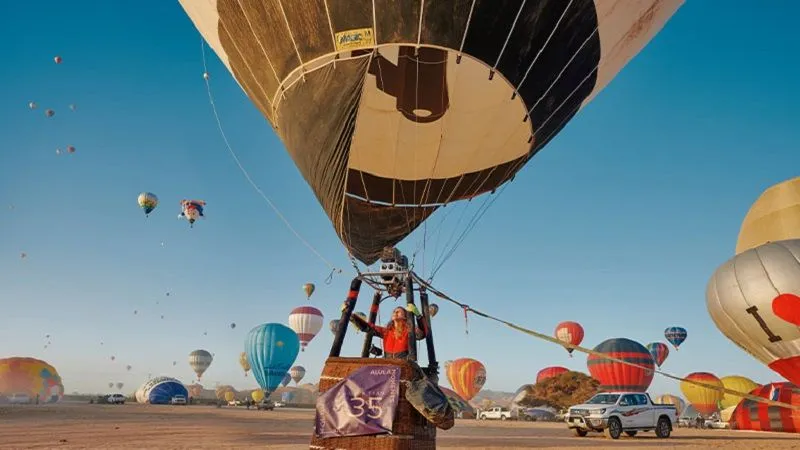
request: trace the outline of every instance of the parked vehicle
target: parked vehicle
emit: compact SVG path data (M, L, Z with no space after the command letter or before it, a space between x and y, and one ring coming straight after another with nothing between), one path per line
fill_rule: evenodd
M503 407L494 407L487 410L482 410L478 416L480 420L506 420L510 419L512 415L510 409Z
M654 404L648 394L636 392L620 392L618 393L598 393L584 404L571 406L565 418L568 427L579 437L586 436L588 432L604 432L606 436L612 439L617 439L624 433L632 438L640 431L645 432L655 430L656 437L663 438L668 438L677 420L677 413L674 405Z
M258 410L274 410L275 405L271 401L265 400L256 404L256 406Z
M170 402L173 405L187 405L187 400L185 396L183 395L177 395L173 396Z
M126 400L126 397L121 394L117 393L115 394L111 394L106 397L106 402L110 404L124 404Z

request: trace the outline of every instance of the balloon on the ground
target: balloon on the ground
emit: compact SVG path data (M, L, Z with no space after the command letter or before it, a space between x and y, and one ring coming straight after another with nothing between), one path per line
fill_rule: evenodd
M612 1L558 0L519 2L486 1L444 0L424 3L416 0L311 2L280 8L263 2L179 0L188 16L277 134L315 194L349 253L368 266L376 261L384 247L399 243L441 206L494 191L509 180L538 152L640 52L682 4L683 0L642 0L624 8Z
M64 389L61 378L55 368L46 362L35 358L25 357L0 358L0 392L5 394L20 393L27 394L32 401L38 401L42 403L53 403L63 399Z
M468 401L472 399L482 388L486 380L486 370L483 364L475 359L467 358L460 358L453 361L446 367L447 377L453 389L459 396Z
M554 336L559 340L567 344L576 345L580 345L584 337L584 329L579 323L571 321L566 321L558 324L555 329ZM574 349L565 347L571 357Z
M710 278L706 292L707 308L714 323L725 336L748 353L793 383L800 385L800 240L785 240L766 244L740 253L720 266Z
M705 372L695 372L686 376L685 380L680 382L680 386L681 390L688 402L695 410L706 418L719 410L718 402L723 399L723 392L707 387L698 385L684 381L689 380L720 388L723 387L722 381L713 374Z
M592 354L587 357L587 365L591 376L600 382L600 389L610 391L622 391L645 392L651 384L654 374L655 364L649 351L644 346L637 342L626 338L614 338L602 342L593 350L639 366L639 367L621 363Z
M650 353L656 365L660 368L669 355L669 348L666 344L659 342L655 342L649 343L646 347Z
M556 377L564 373L569 372L569 369L559 366L552 366L541 369L537 374L536 379L536 384L546 380L550 378Z
M288 320L288 325L296 333L300 340L301 347L304 352L305 348L321 329L323 325L324 319L323 313L319 309L312 306L302 306L293 309L290 313Z
M736 407L730 419L730 428L736 430L748 430L796 433L800 432L800 415L797 410L774 406L748 399L744 399ZM753 394L760 397L800 407L800 388L792 383L782 382L764 385Z
M245 342L245 350L253 374L260 387L265 391L269 393L273 392L279 385L288 372L297 357L300 347L300 341L297 335L290 327L277 323L267 323L255 327L249 332Z
M234 400L236 394L235 393L231 391L228 391L224 393L224 397L225 401L230 402L233 400Z
M748 394L748 393L761 386L747 377L736 375L720 377L720 380L725 388L731 390ZM728 393L723 393L723 396L719 403L720 409L726 409L737 405L743 398L743 397Z
M135 398L138 403L161 404L169 404L174 396L182 395L188 398L188 390L181 382L172 377L160 376L149 380L142 385L135 393Z
M793 239L800 239L800 176L774 185L765 190L752 205L746 215L741 226L736 245L736 255L769 242Z
M198 380L202 378L202 376L205 372L210 366L213 360L211 353L206 350L199 349L192 351L189 355L189 362L190 366L197 376Z
M686 339L689 334L685 328L676 326L672 326L665 329L664 334L666 340L672 344L677 351L679 347Z
M259 390L255 390L251 392L251 398L256 402L261 402L265 397L265 395L263 391Z

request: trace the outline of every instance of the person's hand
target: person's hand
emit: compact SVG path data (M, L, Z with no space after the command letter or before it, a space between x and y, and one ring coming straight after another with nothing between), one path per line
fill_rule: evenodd
M411 313L418 317L421 316L421 312L417 309L416 305L412 303L408 303L406 306L406 310Z

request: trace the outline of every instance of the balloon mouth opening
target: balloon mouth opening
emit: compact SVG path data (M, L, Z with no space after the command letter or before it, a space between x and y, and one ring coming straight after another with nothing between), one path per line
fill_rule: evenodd
M420 117L426 118L431 116L432 115L432 111L427 110L423 109L414 109L412 112L415 116Z

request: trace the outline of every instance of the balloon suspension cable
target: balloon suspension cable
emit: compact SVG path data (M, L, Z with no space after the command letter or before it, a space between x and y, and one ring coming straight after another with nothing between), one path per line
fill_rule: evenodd
M331 269L331 274L327 277L331 279L334 273L341 273L342 271L325 258L306 240L302 237L299 233L290 223L277 207L253 180L241 163L237 155L234 151L224 131L215 103L210 84L207 66L205 46L205 41L201 36L201 50L203 69L203 77L208 96L217 125L222 138L227 149L233 158L236 164L254 190L266 201L273 211L293 234L310 250Z
M427 282L411 272L415 282L441 299L452 303L462 308L465 312L469 311L481 317L501 323L511 328L537 338L584 353L644 370L646 372L656 373L670 379L687 383L747 399L753 401L800 412L800 405L796 405L773 400L746 393L677 376L659 370L623 360L602 352L572 344L567 344L551 336L515 324L474 309L454 299L433 287Z

